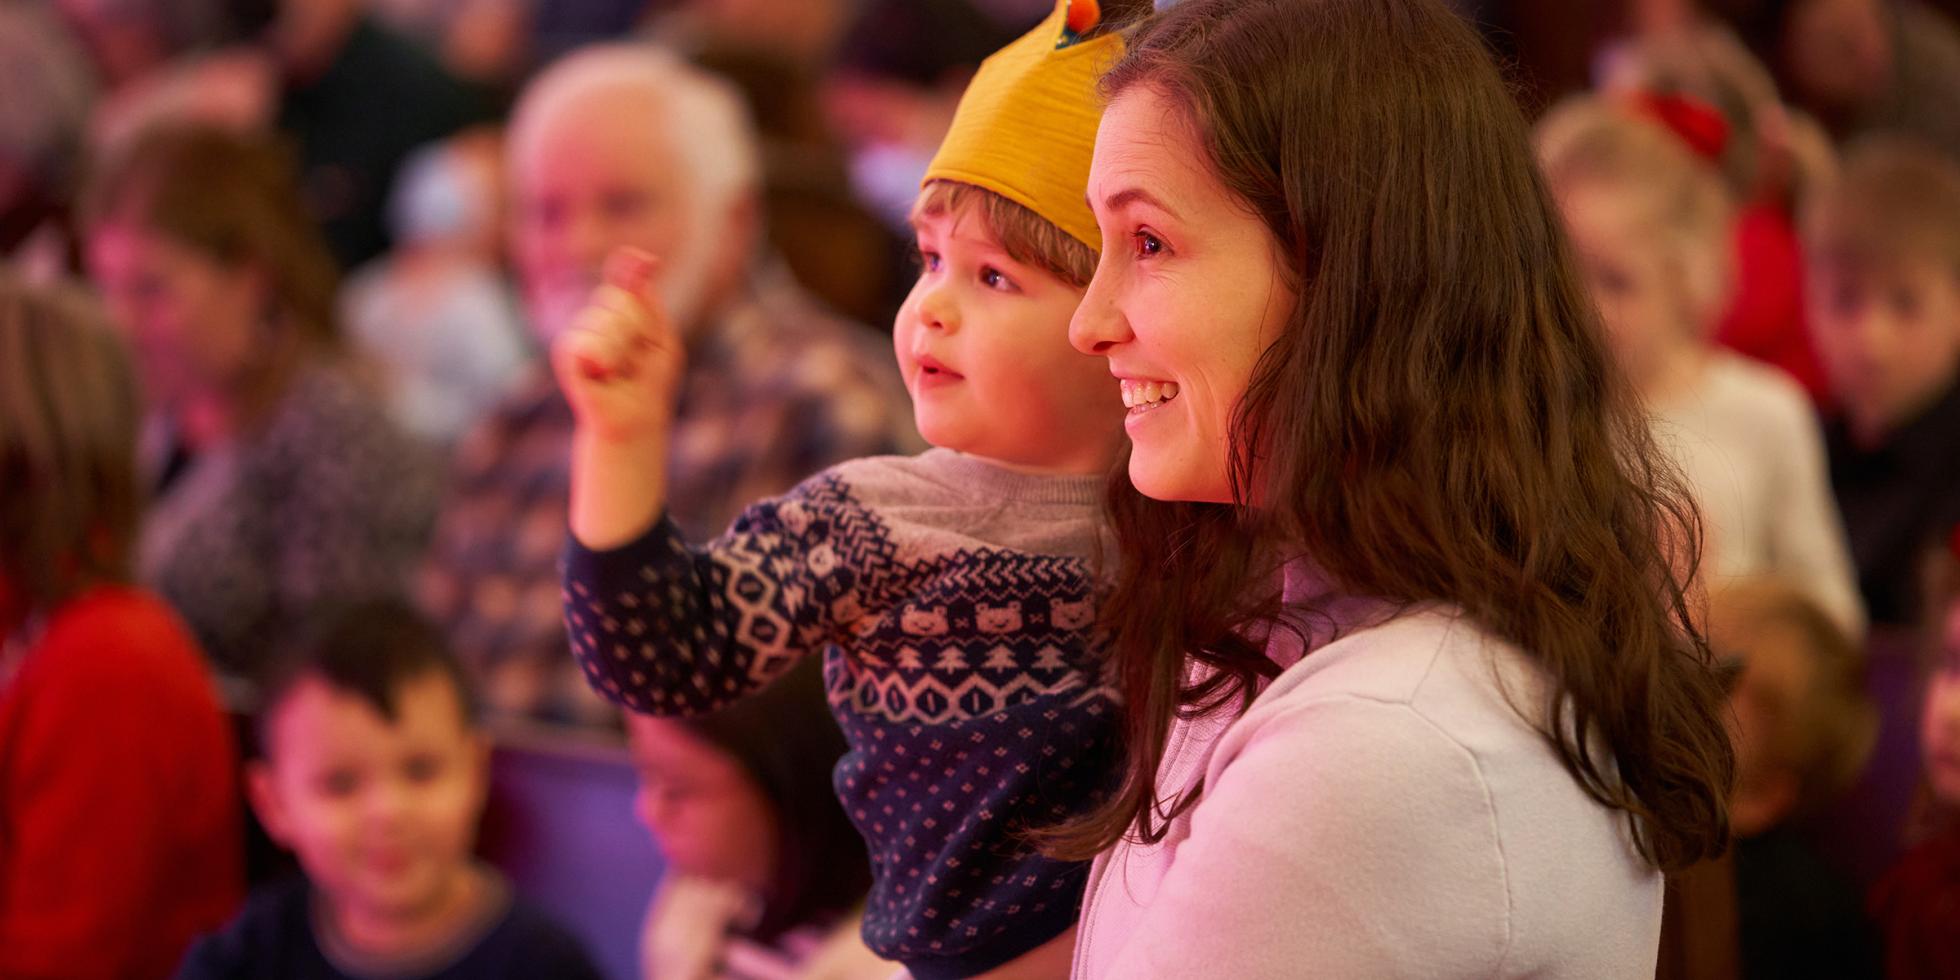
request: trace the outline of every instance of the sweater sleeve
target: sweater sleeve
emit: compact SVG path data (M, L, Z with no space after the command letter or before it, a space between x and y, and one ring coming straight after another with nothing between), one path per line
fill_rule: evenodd
M1177 842L1168 873L1104 975L1123 978L1348 976L1389 977L1489 976L1498 974L1510 940L1509 891L1491 798L1475 759L1467 750L1406 705L1346 697L1308 703L1271 717L1222 766L1214 759L1205 795L1192 812L1189 837ZM1121 866L1111 866L1104 888L1127 888Z
M656 714L691 714L715 710L771 682L804 655L821 650L833 636L834 612L855 604L861 571L841 556L847 508L814 499L813 483L835 488L836 478L820 476L784 497L750 506L723 536L701 549L689 548L671 519L664 517L645 536L618 549L597 553L569 538L565 563L565 615L572 649L594 688L626 708Z

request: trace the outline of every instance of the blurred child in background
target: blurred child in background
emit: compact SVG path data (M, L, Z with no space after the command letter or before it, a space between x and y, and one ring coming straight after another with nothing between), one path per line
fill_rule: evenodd
M863 843L835 798L830 775L847 747L826 702L819 661L812 657L751 698L715 713L683 719L629 714L626 727L641 781L636 807L667 865L646 920L642 941L643 980L692 980L709 977L866 976L886 980L895 965L872 956L856 933L870 874ZM838 959L854 952L855 973L839 968Z
M341 298L349 338L386 370L392 413L404 429L434 446L448 448L493 408L532 363L532 352L502 260L504 182L501 137L493 130L479 128L422 149L405 164L390 202L390 224L396 243L393 250L350 276Z
M1733 280L1729 299L1713 333L1714 342L1784 370L1820 404L1828 402L1829 389L1803 314L1803 256L1795 224L1797 211L1806 194L1829 178L1836 152L1815 120L1783 104L1772 75L1729 30L1712 22L1696 21L1657 35L1643 35L1606 48L1598 59L1599 90L1611 99L1632 100L1683 138L1695 153L1718 168L1737 205L1732 235Z
M1864 658L1840 628L1801 592L1775 580L1757 579L1720 589L1710 599L1709 640L1716 652L1741 668L1730 699L1739 770L1729 806L1735 835L1734 869L1741 975L1745 978L1820 976L1849 978L1877 976L1879 962L1877 938L1864 914L1856 887L1812 850L1795 825L1848 789L1861 773L1877 738L1878 714L1864 690Z
M1834 391L1839 413L1827 426L1830 474L1871 622L1876 626L1913 627L1925 615L1917 595L1925 558L1960 516L1960 348L1960 166L1929 149L1899 140L1874 139L1849 151L1839 181L1822 193L1805 219L1810 321Z
M271 837L295 852L306 877L259 891L232 924L194 946L177 975L184 980L240 978L594 978L599 975L574 937L513 896L509 883L471 856L487 793L489 742L478 728L461 668L432 627L398 604L378 600L326 615L267 686L259 718L260 758L247 768L249 798Z
M1851 636L1862 636L1863 619L1840 524L1832 507L1819 432L1809 401L1791 380L1780 372L1713 346L1709 331L1728 294L1728 247L1732 205L1716 172L1668 129L1625 106L1583 96L1558 106L1541 122L1537 134L1540 157L1563 211L1604 323L1612 351L1646 405L1657 440L1686 478L1705 523L1704 559L1711 585L1769 573L1793 583Z

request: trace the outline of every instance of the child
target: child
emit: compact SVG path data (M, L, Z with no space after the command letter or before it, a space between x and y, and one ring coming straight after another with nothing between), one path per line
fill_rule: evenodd
M659 847L665 868L642 931L642 976L647 980L702 976L718 970L737 975L803 976L823 958L850 952L872 966L871 980L889 980L892 968L863 947L858 912L870 883L864 844L835 798L829 775L847 748L828 710L819 660L805 660L765 688L721 711L679 719L628 713L628 739L641 782L635 808Z
M0 269L0 978L164 976L196 936L225 922L243 897L244 875L232 734L197 647L180 620L157 597L129 585L132 544L142 516L135 450L140 410L129 354L101 310L73 290L32 287Z
M470 858L487 790L488 743L475 725L461 669L432 627L398 604L374 601L329 618L266 688L259 721L261 759L247 768L247 788L252 803L272 838L295 851L306 878L262 891L228 927L194 947L177 974L181 979L235 977L598 978L577 940L515 898L505 880Z
M1732 858L1743 977L1868 976L1877 973L1877 943L1853 887L1806 844L1794 824L1850 787L1862 771L1877 735L1877 713L1865 692L1860 651L1814 603L1785 583L1759 579L1724 587L1710 598L1710 646L1742 668L1729 700L1737 755L1737 780L1730 797L1731 822L1737 837Z
M1910 838L1912 848L1872 890L1870 907L1887 941L1887 975L1895 980L1928 980L1960 976L1960 883L1960 589L1954 573L1960 572L1960 527L1955 527L1951 539L1943 603L1932 617L1936 640L1935 653L1927 679L1920 728L1924 775L1920 804Z
M986 62L963 100L913 213L922 270L894 325L895 347L921 433L937 447L917 457L856 460L825 471L782 498L755 504L705 551L690 551L661 513L665 418L678 368L678 341L644 289L646 262L616 259L596 304L553 355L577 415L566 605L571 644L595 686L630 709L664 715L711 711L766 683L803 655L822 652L831 707L850 746L832 781L871 853L873 882L863 929L868 946L922 978L1064 974L1086 868L1037 855L1023 834L1081 811L1098 799L1113 763L1113 711L1092 629L1098 488L1115 457L1122 414L1118 385L1102 363L1071 350L1066 333L1101 243L1083 194L1099 110L1094 79L1119 44L1111 34L1077 42L1094 23L1092 6L1062 0L1045 23Z
M1728 293L1724 270L1731 206L1714 168L1698 158L1669 130L1620 105L1581 97L1555 108L1537 128L1538 152L1585 270L1614 355L1647 407L1656 441L1681 471L1706 524L1704 552L1713 584L1765 573L1795 584L1850 635L1862 635L1863 615L1825 474L1821 435L1808 400L1788 377L1712 345L1708 332Z
M1609 47L1597 60L1600 90L1615 96L1630 96L1646 103L1675 130L1692 136L1697 153L1720 169L1738 205L1729 252L1734 261L1734 280L1727 308L1713 334L1714 342L1784 370L1820 405L1828 401L1828 387L1803 317L1801 247L1795 225L1795 206L1835 164L1835 152L1821 127L1806 115L1783 104L1771 73L1727 27L1702 19L1680 29L1656 34L1644 33Z
M1831 479L1847 531L1861 589L1874 625L1911 626L1922 618L1916 583L1925 555L1945 529L1960 521L1960 465L1960 329L1960 167L1928 149L1897 141L1870 141L1853 148L1836 185L1823 192L1805 221L1811 325L1841 411L1826 427Z

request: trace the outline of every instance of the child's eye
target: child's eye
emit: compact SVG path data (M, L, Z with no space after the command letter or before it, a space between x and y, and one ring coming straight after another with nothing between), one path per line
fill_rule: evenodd
M940 266L941 258L937 252L921 248L915 254L915 259L922 270L929 272L937 272Z
M1015 288L1014 282L998 269L988 265L981 270L980 277L983 284L990 289L1011 290Z
M1140 259L1152 257L1161 253L1164 248L1162 241L1151 233L1145 230L1139 230L1131 235L1135 248L1135 256Z

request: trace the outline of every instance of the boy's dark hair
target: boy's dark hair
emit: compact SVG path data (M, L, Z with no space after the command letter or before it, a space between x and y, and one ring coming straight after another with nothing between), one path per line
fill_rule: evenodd
M467 727L476 725L475 701L469 680L438 629L399 599L379 599L339 606L316 615L303 629L262 681L257 726L259 755L268 755L270 722L297 685L308 679L320 679L333 689L360 697L391 723L396 721L399 695L405 684L439 671L453 686Z

